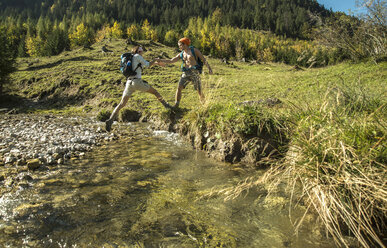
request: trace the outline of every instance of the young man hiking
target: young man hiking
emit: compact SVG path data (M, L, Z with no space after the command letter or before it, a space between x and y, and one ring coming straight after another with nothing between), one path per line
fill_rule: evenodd
M187 38L183 38L178 41L179 48L182 52L177 55L173 58L169 60L167 59L156 59L157 62L161 62L160 65L167 64L175 63L181 60L183 61L182 68L183 73L179 81L178 87L176 93L175 100L175 104L174 108L177 108L179 106L182 94L182 91L190 81L194 84L194 87L198 92L202 104L204 103L205 99L201 86L200 74L202 69L199 63L199 58L208 68L209 74L213 74L212 70L210 66L200 51L194 47L190 47L190 40Z
M168 108L172 108L163 98L156 90L145 81L141 79L142 73L142 67L149 67L157 63L156 60L149 62L145 60L142 56L143 50L141 46L137 46L132 49L133 56L132 61L132 67L136 74L136 76L128 77L121 101L116 107L113 111L109 119L105 122L107 131L110 131L113 123L119 112L127 103L130 97L134 91L140 91L150 93L156 96L156 97L161 103L164 107Z

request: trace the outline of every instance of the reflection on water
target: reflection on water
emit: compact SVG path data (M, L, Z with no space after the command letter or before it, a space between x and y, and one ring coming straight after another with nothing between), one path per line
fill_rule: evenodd
M19 190L16 194L7 194L0 198L0 243L5 247L332 247L333 245L320 231L320 227L313 216L306 215L304 225L295 236L294 228L290 221L286 198L279 194L267 198L265 189L253 191L234 200L225 202L222 196L203 197L213 189L235 185L250 173L231 165L217 162L205 157L203 153L195 151L173 134L161 131L155 132L149 131L144 124L130 124L122 127L128 129L127 137L98 148L81 161L74 161L70 164L55 167L32 181L32 185ZM304 210L300 207L293 211L292 220L302 216Z

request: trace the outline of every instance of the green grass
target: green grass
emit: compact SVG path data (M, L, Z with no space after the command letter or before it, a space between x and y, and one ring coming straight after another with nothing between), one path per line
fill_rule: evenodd
M202 79L206 102L202 105L191 84L184 90L177 121L186 134L196 134L209 140L202 148L207 149L217 141L238 138L246 152L262 159L270 156L273 152L259 149L259 140L266 140L277 153L275 164L265 177L273 182L288 182L290 186L300 185L303 199L319 213L329 232L341 244L345 244L344 230L357 238L362 246L380 245L384 234L387 202L386 178L387 146L386 142L387 110L387 61L377 64L366 62L355 64L349 62L327 67L298 70L284 64L246 63L234 61L227 66L218 59L208 58L215 75L209 75L206 67ZM12 74L13 83L8 93L18 99L24 99L27 103L23 108L28 112L35 111L42 112L84 114L105 117L119 103L124 86L124 78L119 72L119 55L130 49L122 39L109 42L93 44L92 50L81 49L65 52L58 56L47 58L24 58L18 60L18 71ZM143 76L168 102L173 103L180 73L180 62L166 67L155 66L144 71ZM170 114L156 99L153 95L135 92L126 107L168 122ZM176 49L158 44L154 45L147 41L141 41L146 46L145 59L150 60L165 52L171 58L178 53ZM101 57L100 49L105 43L115 54ZM267 103L267 99L279 100L273 105ZM256 101L256 105L241 104L246 101ZM36 105L31 103L39 99L42 104Z

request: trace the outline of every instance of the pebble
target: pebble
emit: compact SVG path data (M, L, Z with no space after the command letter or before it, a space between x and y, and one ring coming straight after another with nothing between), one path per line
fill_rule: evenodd
M93 147L105 141L110 141L118 138L112 133L105 132L101 127L102 124L96 120L84 117L71 117L32 115L24 115L18 114L16 115L1 115L0 130L0 164L4 164L8 166L19 166L24 165L26 161L33 159L38 159L42 165L50 165L61 164L74 157L84 156L86 152L91 151Z

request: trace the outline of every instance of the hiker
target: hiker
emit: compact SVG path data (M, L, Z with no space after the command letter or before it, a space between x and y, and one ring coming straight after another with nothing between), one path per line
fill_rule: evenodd
M156 96L156 97L161 103L165 108L172 108L163 98L158 92L158 91L151 86L145 81L141 79L142 71L143 67L149 67L153 65L159 63L155 60L148 62L142 57L143 49L141 46L135 46L132 50L132 54L134 54L132 60L132 67L136 74L135 76L128 77L121 101L116 107L113 111L109 119L105 122L107 131L110 131L113 123L119 112L127 103L130 97L134 91L138 91L147 92L152 94Z
M183 72L179 81L178 87L176 92L174 109L179 106L182 94L182 90L186 87L190 80L194 85L195 90L197 90L202 104L205 102L205 97L202 91L201 85L200 74L202 70L202 65L200 61L208 67L209 74L213 74L212 70L210 66L200 51L192 46L190 46L191 41L187 38L183 38L178 41L179 50L183 51L171 59L156 59L160 66L167 64L175 63L181 60L183 61L182 68L181 66Z

